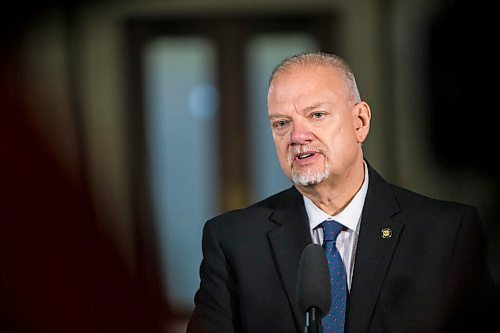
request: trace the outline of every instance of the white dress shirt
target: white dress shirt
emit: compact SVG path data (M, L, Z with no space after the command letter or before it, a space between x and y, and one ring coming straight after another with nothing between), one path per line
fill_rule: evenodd
M354 268L356 247L359 235L359 231L361 216L368 187L368 172L366 162L364 165L364 180L360 189L355 195L349 204L339 214L332 216L324 212L318 207L308 198L303 196L305 206L309 221L311 236L314 243L322 245L323 241L323 229L319 226L323 221L332 219L343 225L343 229L337 238L336 243L337 248L343 260L346 270L349 291L351 289L352 277Z

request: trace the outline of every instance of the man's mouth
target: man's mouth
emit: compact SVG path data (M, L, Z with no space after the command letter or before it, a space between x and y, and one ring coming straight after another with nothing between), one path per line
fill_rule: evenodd
M300 165L302 164L305 165L314 162L321 157L324 153L322 149L318 147L307 147L303 146L301 147L292 147L289 156L289 163L291 164L296 163Z
M305 154L300 154L295 157L299 159L299 160L303 160L313 156L314 155L316 154L314 153L303 153Z
M293 161L295 161L295 163L302 164L307 164L311 163L315 161L320 157L321 153L317 151L307 151L305 152L300 152L293 155Z

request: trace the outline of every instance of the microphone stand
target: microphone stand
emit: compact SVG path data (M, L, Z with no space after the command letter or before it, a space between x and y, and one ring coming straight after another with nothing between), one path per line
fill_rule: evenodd
M306 311L305 316L305 333L321 333L323 332L321 324L321 313L318 308L314 307L311 307Z

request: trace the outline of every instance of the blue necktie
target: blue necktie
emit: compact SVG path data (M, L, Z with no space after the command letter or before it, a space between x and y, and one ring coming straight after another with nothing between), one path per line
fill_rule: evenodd
M345 316L347 297L347 276L345 267L335 243L338 236L343 227L340 223L332 220L327 220L321 223L324 234L324 241L323 246L325 250L328 263L331 281L331 290L332 300L330 310L322 319L323 333L343 333L344 331Z

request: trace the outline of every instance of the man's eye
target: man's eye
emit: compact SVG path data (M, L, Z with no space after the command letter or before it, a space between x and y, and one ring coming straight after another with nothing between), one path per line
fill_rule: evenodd
M277 121L273 123L273 127L277 129L284 127L288 122L284 120L279 120L281 121Z
M324 117L326 115L322 112L315 112L311 114L311 117L316 119L320 119Z

